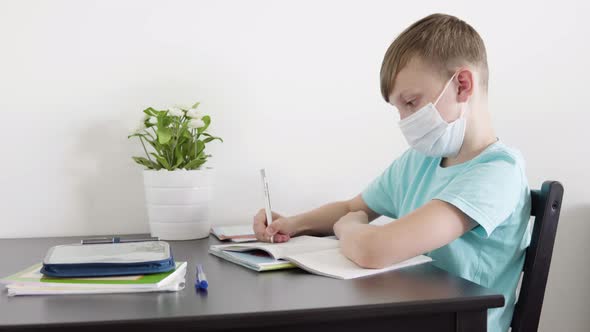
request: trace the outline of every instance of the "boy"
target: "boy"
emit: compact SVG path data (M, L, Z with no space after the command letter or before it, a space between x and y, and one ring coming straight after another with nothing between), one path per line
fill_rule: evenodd
M503 293L506 306L488 311L488 327L489 331L507 331L513 314L516 288L524 260L525 249L529 242L530 194L524 170L524 162L519 152L503 144L495 135L487 108L487 89L488 73L486 53L483 41L471 26L453 16L434 14L419 20L399 35L386 52L381 69L381 91L384 99L398 110L400 116L399 127L411 147L397 159L359 195L347 201L334 202L296 216L284 217L273 212L273 223L267 228L263 209L254 218L254 229L258 239L263 241L286 242L290 237L304 234L323 235L335 234L340 240L341 252L363 268L379 268L425 253L434 258L433 264L454 274ZM383 226L375 226L367 223L382 215L398 220Z

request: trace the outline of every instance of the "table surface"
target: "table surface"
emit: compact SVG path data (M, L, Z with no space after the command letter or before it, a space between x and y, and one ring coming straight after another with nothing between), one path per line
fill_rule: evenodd
M158 321L175 321L206 322L211 326L229 327L240 322L250 321L254 325L268 323L287 313L296 314L303 319L328 319L332 315L346 316L352 318L366 315L393 314L397 315L486 309L504 306L503 295L463 279L453 276L429 263L359 279L341 280L318 276L296 269L258 273L208 254L208 245L221 243L212 237L206 239L189 241L169 241L176 261L188 261L187 287L180 292L158 293L42 296L8 297L4 286L0 286L0 327L18 326L86 324L101 324L109 322ZM10 239L0 240L0 277L5 277L42 261L47 249L54 245L80 242L81 237L64 237L60 238ZM196 262L203 264L210 286L206 295L198 292L193 288Z

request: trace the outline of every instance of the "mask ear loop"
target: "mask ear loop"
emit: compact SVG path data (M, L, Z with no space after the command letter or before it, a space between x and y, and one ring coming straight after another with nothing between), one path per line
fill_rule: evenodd
M436 105L441 98L448 87L454 78L457 73L456 71L452 76L447 82L444 87L442 91L439 95L434 104L432 105L436 106Z

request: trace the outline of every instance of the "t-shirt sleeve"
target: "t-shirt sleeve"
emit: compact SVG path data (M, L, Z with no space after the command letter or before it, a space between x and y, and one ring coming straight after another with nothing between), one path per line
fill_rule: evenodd
M459 209L479 225L472 230L482 237L487 237L504 221L514 212L521 198L523 181L520 168L515 159L508 157L474 165L452 181L434 198L450 203Z
M397 159L390 164L386 169L365 188L361 194L362 198L369 208L380 215L387 216L391 218L397 218L398 214L396 204L393 195L399 175L398 169L400 161Z

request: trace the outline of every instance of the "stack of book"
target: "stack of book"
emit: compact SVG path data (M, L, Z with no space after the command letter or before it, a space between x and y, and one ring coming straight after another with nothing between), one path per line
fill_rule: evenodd
M26 295L87 294L169 291L177 291L184 288L187 262L174 262L170 246L167 242L156 239L139 239L114 237L110 238L91 239L83 240L79 243L59 245L49 249L42 263L34 265L20 272L0 280L0 283L5 284L9 296Z
M122 293L154 292L161 291L178 291L184 288L185 282L185 277L187 266L187 262L176 262L173 270L166 272L152 274L119 276L101 277L82 277L64 278L50 277L43 275L40 271L43 264L37 264L15 274L0 280L0 283L5 284L8 296L30 295L87 294Z

